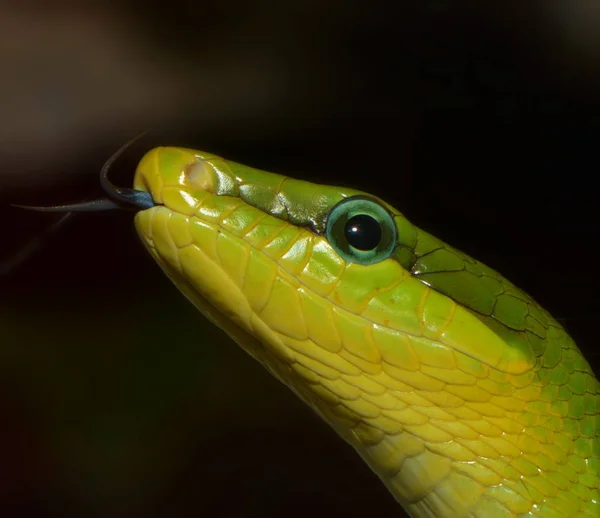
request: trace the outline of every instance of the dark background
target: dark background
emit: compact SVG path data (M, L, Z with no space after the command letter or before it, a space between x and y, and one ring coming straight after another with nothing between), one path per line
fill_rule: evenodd
M63 203L98 196L97 172L110 153L142 129L152 130L117 163L112 178L127 186L138 158L153 145L184 145L214 152L249 165L318 181L354 186L385 198L421 227L492 266L528 292L564 323L598 373L598 187L600 120L600 10L593 1L529 4L427 1L386 4L375 1L242 1L145 3L128 0L111 9L100 2L6 2L0 17L1 114L0 127L0 256L5 259L0 278L0 516L70 517L305 516L401 516L400 508L362 461L299 401L196 312L162 274L140 246L129 213L78 215L22 262L18 250L48 231L54 215L23 213L9 203Z

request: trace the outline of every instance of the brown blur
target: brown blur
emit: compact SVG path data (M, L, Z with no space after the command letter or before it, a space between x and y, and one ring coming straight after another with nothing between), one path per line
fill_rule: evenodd
M0 11L0 425L0 516L155 518L163 517L402 516L397 505L357 456L290 393L218 331L204 321L163 276L138 244L129 213L79 215L52 236L46 235L55 215L22 213L9 203L47 204L78 201L99 195L97 172L106 158L125 141L145 129L151 130L116 166L114 180L126 184L140 155L153 145L183 145L216 152L250 165L318 181L348 184L387 198L417 224L498 269L563 321L598 372L597 329L598 302L597 189L592 186L600 166L597 149L600 138L600 9L593 0L510 8L503 3L416 1L393 4L360 0L218 1L123 2L3 1ZM22 261L19 253L32 239L40 241Z

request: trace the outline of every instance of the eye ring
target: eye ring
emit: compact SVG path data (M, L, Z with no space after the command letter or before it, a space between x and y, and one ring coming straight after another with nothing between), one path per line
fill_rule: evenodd
M341 257L348 261L367 265L379 262L390 257L397 243L397 229L392 215L388 210L375 200L362 196L355 196L341 201L332 208L327 217L326 222L325 235L330 244Z

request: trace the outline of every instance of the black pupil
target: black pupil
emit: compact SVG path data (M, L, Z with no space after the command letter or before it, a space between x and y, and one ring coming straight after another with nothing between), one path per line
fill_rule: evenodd
M367 251L375 249L381 241L382 233L379 222L372 217L367 215L356 215L349 219L345 226L345 236L348 243L353 247L359 250Z

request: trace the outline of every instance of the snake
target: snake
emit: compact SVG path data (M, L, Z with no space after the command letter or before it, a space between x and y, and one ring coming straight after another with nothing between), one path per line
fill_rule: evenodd
M468 517L487 518L530 517L600 517L600 384L584 356L559 322L528 295L492 269L412 224L402 213L378 197L350 188L318 184L249 167L205 151L165 146L152 149L138 163L132 188L116 187L106 175L117 154L106 164L100 177L108 199L45 209L69 211L132 208L140 240L165 274L207 319L219 327L321 417L342 439L352 446L411 517Z

